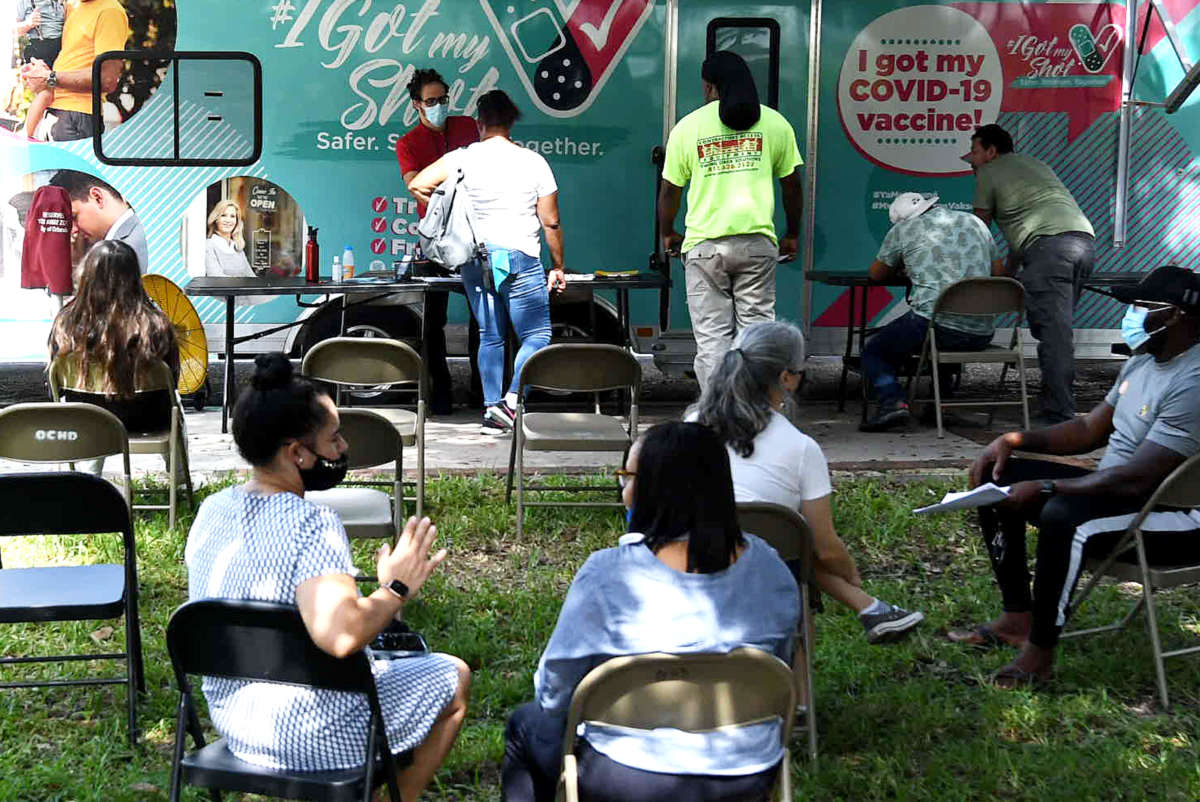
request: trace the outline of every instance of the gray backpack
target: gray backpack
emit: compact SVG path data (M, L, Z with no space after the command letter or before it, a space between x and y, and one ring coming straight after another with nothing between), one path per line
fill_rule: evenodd
M472 222L472 210L469 197L463 185L464 173L460 167L436 188L431 197L425 215L419 222L417 228L420 246L426 258L449 270L457 270L464 264L476 258L486 258L486 249L476 238Z

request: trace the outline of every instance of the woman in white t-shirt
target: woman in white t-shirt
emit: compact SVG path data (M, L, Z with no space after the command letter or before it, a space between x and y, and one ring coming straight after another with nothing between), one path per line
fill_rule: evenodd
M802 331L788 323L776 321L753 324L738 334L732 349L725 353L689 417L714 429L728 448L737 502L766 501L800 510L813 530L816 555L815 578L822 591L857 612L871 644L902 639L924 619L923 614L896 607L865 593L856 564L834 529L830 498L831 486L826 459L817 443L794 426L781 412L784 399L798 388L803 370L805 347Z
M461 267L467 299L480 331L478 362L484 393L483 434L500 435L510 432L515 420L516 393L522 366L531 355L550 342L549 290L564 290L563 243L557 203L557 184L544 157L511 141L509 132L521 113L505 92L496 89L479 97L476 116L481 141L448 153L418 174L409 185L410 192L426 205L434 189L459 169L463 171L463 185L470 199L476 237L486 245L489 257L486 264L477 259ZM503 386L505 341L510 322L521 344L515 359L511 382L506 393ZM552 262L548 277L542 268L539 230L544 231Z

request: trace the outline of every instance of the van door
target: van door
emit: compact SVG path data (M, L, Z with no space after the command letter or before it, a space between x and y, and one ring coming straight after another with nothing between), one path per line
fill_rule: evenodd
M727 0L688 0L681 14L677 0L670 0L667 21L675 24L674 54L670 53L672 33L668 31L668 69L674 65L674 78L668 80L663 138L664 145L671 125L704 104L700 73L703 60L715 50L730 50L744 57L753 73L761 102L779 111L793 126L802 155L807 121L808 29L808 3L732 3ZM656 364L666 373L677 375L690 371L695 349L686 302L686 291L681 261L672 259L671 275L674 281L670 311L670 330L662 334L653 348ZM803 292L802 258L780 265L777 274L777 316L800 321ZM781 235L786 226L778 185L776 189L776 229ZM686 200L676 220L676 228L683 232L686 209Z

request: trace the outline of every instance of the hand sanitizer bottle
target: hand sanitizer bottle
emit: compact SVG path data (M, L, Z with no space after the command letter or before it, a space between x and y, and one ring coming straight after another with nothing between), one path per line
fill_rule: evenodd
M345 277L342 264L338 256L334 256L332 264L332 274L331 278L334 283L342 283Z

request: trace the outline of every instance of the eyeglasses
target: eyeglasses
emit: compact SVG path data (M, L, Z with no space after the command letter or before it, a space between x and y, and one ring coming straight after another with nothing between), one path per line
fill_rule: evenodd
M450 99L448 95L443 95L439 97L425 98L419 100L419 102L427 108L432 108L438 105L446 105L449 103Z
M628 485L636 475L636 471L630 471L623 469L617 469L614 473L617 478L618 484L623 490Z

